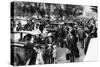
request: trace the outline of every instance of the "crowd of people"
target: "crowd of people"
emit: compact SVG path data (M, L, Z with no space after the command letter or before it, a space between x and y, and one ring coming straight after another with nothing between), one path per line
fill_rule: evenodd
M84 54L86 54L88 48L89 42L91 38L97 37L97 29L96 22L94 18L89 18L87 22L83 21L79 22L75 22L71 23L65 22L63 24L59 24L59 22L57 23L51 23L47 21L43 22L44 21L40 21L36 23L35 21L35 23L31 21L27 23L24 25L23 26L19 20L18 24L13 21L12 22L16 24L14 25L13 23L11 27L11 32L15 32L15 30L12 30L15 28L17 32L20 31L31 31L36 30L38 29L41 33L38 34L33 37L32 35L28 34L25 36L24 36L22 40L19 41L28 42L25 44L25 48L28 49L29 49L33 52L32 53L30 60L30 63L28 64L45 64L60 63L64 63L68 62L69 59L69 62L75 62L75 58L79 58L80 56L79 50L78 48L78 44L81 45L81 49L85 50L84 51Z
M12 54L14 57L14 61L12 58L12 64L15 65L24 65L29 64L27 65L42 64L54 64L72 62L76 62L76 58L77 59L78 59L77 61L80 61L81 54L82 52L85 56L88 48L88 47L91 38L96 38L97 36L97 17L96 19L97 12L97 8L95 5L94 7L92 6L74 5L62 4L41 3L23 2L12 2L11 5L11 34L17 34L14 32L18 32L21 33L21 38L16 42L15 43L19 44L19 42L23 42L20 44L24 43L24 48L18 47L15 46L11 48ZM23 32L28 32L27 35L26 35L22 37L22 33L25 33ZM88 13L88 9L92 11ZM92 14L93 12L93 16L91 16ZM12 38L14 39L16 37ZM14 40L10 40L13 41L15 41ZM28 60L26 59L27 57L28 59ZM14 51L13 49L14 47ZM84 59L83 57L82 59Z

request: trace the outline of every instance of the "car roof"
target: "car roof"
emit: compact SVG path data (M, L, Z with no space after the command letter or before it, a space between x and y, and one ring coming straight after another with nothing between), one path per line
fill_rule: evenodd
M10 32L13 33L23 33L27 34L36 35L34 32L30 31L20 31L16 32Z

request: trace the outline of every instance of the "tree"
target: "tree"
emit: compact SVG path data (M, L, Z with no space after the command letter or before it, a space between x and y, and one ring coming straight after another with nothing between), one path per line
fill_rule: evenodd
M79 5L65 5L64 14L68 16L72 15L73 16L75 17L81 15L83 12L83 7Z

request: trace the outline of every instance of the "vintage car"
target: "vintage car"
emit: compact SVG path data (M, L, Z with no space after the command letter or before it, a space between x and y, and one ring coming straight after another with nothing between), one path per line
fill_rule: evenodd
M20 31L18 32L11 32L11 64L16 66L20 65L24 65L28 64L28 61L31 56L32 52L33 51L29 51L31 50L25 48L26 43L27 45L27 40L25 39L29 38L32 38L36 36L37 35L39 34L34 34L33 32L25 31ZM30 36L31 34L31 37Z

